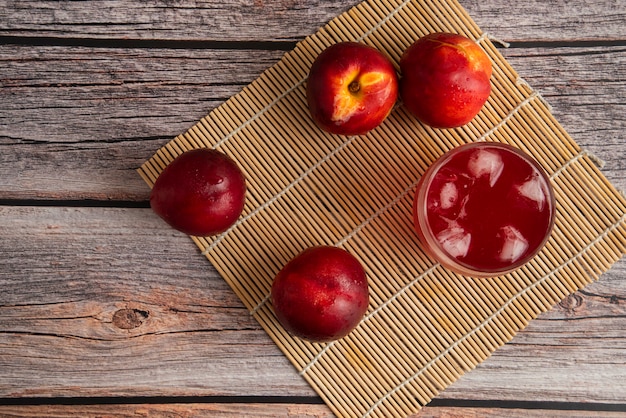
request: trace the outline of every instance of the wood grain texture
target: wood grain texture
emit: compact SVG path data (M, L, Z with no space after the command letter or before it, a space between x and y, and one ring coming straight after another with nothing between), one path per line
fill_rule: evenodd
M326 405L279 404L269 404L251 403L246 405L244 410L237 404L213 403L215 404L149 404L129 405L59 406L55 405L35 406L0 406L0 414L5 418L35 417L58 418L73 416L79 416L84 418L99 417L115 418L138 417L169 418L174 417L252 418L274 418L278 417L291 418L330 418L334 416Z
M295 0L265 1L205 0L192 2L159 0L131 3L120 0L96 1L4 1L0 2L0 28L5 36L38 36L59 38L146 39L221 41L290 41L299 40L311 34L337 15L358 4L358 0L324 1ZM541 0L514 2L503 0L464 0L460 2L483 29L509 41L602 40L623 39L626 12L622 4L613 0L585 0L546 2Z
M4 238L0 242L0 342L0 397L90 396L316 396L223 281L202 257L189 257L197 250L186 236L172 231L148 209L4 207L0 207ZM600 279L537 319L503 348L443 392L440 398L541 401L568 400L574 402L624 402L626 368L614 367L626 354L626 280L626 263L621 261ZM134 315L134 327L121 328L114 318L121 309ZM584 382L569 385L568 378Z
M187 417L197 417L206 416L214 418L262 418L266 417L303 418L330 418L334 416L326 405L282 404L268 404L252 403L246 405L245 411L237 404L213 403L215 404L168 404L106 405L70 406L58 405L28 406L0 406L0 414L6 418L34 418L38 417L53 418L59 418L71 416L80 416L86 418L107 416L107 418L130 417L152 417L156 418ZM504 416L511 418L543 418L547 417L560 418L587 418L596 416L606 418L616 418L623 417L623 413L619 412L605 411L597 412L581 410L558 411L547 409L519 409L459 407L440 407L426 406L420 413L409 418L500 418Z
M140 2L128 2L120 0L109 0L104 2L94 1L81 2L63 1L28 1L10 2L12 7L1 7L0 18L4 35L29 36L33 35L57 37L144 39L243 41L271 41L294 40L308 35L335 16L358 4L359 0L327 1L322 0L238 1L201 0L192 2L159 0Z
M606 418L616 418L623 417L623 412L603 411L599 412L580 410L571 410L561 411L550 409L495 408L447 407L433 407L427 406L418 416L421 418L499 418L503 417L512 418L538 417L543 418L547 417L554 418L587 418L596 416Z
M0 121L0 171L12 177L0 186L0 198L147 200L148 189L136 173L136 168L166 141L183 131L257 77L283 54L279 51L254 51L254 57L249 50L203 50L185 51L166 49L105 49L61 47L32 47L0 46L3 61Z
M274 395L278 393L314 396L313 392L299 376L211 266L201 257L189 257L196 252L187 236L170 231L149 209L34 208L0 207L4 238L0 247L0 281L3 291L0 306L0 397L41 396L95 396ZM122 309L136 312L136 327L120 327L113 316Z
M149 189L134 171L157 149L192 125L261 74L263 70L280 59L282 51L255 51L252 58L250 50L202 50L185 53L170 49L105 49L78 47L17 47L0 45L0 58L7 62L3 71L0 110L0 176L5 180L0 187L0 199L82 199L136 201L147 200ZM619 99L626 88L626 50L620 47L549 48L513 48L502 51L523 78L551 104L556 117L577 142L606 162L603 172L619 189L625 190L623 145L626 140L626 105Z

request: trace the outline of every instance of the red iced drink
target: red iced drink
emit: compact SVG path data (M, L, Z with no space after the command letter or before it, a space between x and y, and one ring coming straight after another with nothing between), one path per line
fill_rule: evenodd
M418 183L414 202L414 222L416 230L426 252L446 267L461 274L478 277L496 276L516 269L532 258L542 247L548 238L554 222L555 203L552 187L544 171L534 159L517 148L505 144L480 142L460 146L446 153L429 168Z

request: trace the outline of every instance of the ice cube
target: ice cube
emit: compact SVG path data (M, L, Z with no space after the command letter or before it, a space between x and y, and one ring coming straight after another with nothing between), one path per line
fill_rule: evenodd
M547 191L544 183L540 177L539 173L534 172L530 179L526 181L522 184L516 187L520 195L536 203L539 211L542 211L545 205L546 201Z
M458 173L447 168L443 168L436 174L430 187L428 206L429 211L435 213L444 218L451 220L457 219L464 211L464 207L467 201L471 187L474 180L463 173Z
M493 187L502 173L504 166L502 159L498 152L484 149L477 149L470 157L468 163L468 170L470 174L476 178L479 178L484 176L488 176L490 186Z
M440 192L440 205L441 209L446 210L452 208L456 203L458 199L459 193L456 185L452 182L448 182L443 185Z
M436 237L445 251L452 257L457 258L461 258L467 255L471 241L471 234L454 222L451 222L449 227L439 233Z
M508 225L501 228L499 234L503 240L503 244L502 249L499 255L499 259L504 262L508 262L512 263L518 260L526 251L528 247L528 242L521 233L521 232L511 225Z

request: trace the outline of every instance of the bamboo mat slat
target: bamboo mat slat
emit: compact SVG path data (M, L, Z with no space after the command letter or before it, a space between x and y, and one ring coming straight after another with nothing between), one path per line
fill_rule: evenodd
M247 87L162 148L137 170L150 187L168 163L185 150L201 147L217 148L235 159L246 174L248 194L244 213L232 229L217 237L192 237L202 254L207 257L295 367L339 417L402 417L415 413L460 376L474 368L541 313L547 311L561 299L597 279L626 253L626 202L595 166L591 157L575 143L554 118L543 98L518 76L492 43L455 0L437 1L368 0L341 15L302 42ZM474 279L453 274L424 255L413 231L411 213L414 188L421 175L436 158L454 146L473 141L509 142L534 156L548 172L557 196L557 218L553 232L543 251L520 270L492 279ZM457 32L476 40L493 60L492 94L480 114L469 125L453 130L436 130L421 125L398 104L385 123L365 136L346 137L329 135L317 128L309 117L305 96L306 78L311 63L324 48L339 41L360 41L382 49L397 64L403 51L417 38L433 31ZM309 246L326 244L342 247L354 254L365 265L372 293L368 312L358 328L346 338L326 344L309 343L287 335L276 321L269 297L273 277L288 260Z

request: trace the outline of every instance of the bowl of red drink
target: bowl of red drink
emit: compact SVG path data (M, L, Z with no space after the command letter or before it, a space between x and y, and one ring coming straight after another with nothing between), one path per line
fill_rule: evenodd
M550 181L540 164L528 154L511 145L492 142L478 142L459 146L447 152L429 167L417 184L413 210L415 229L425 252L445 267L460 274L476 277L490 277L508 273L520 267L534 257L544 246L552 230L555 214L555 197Z

